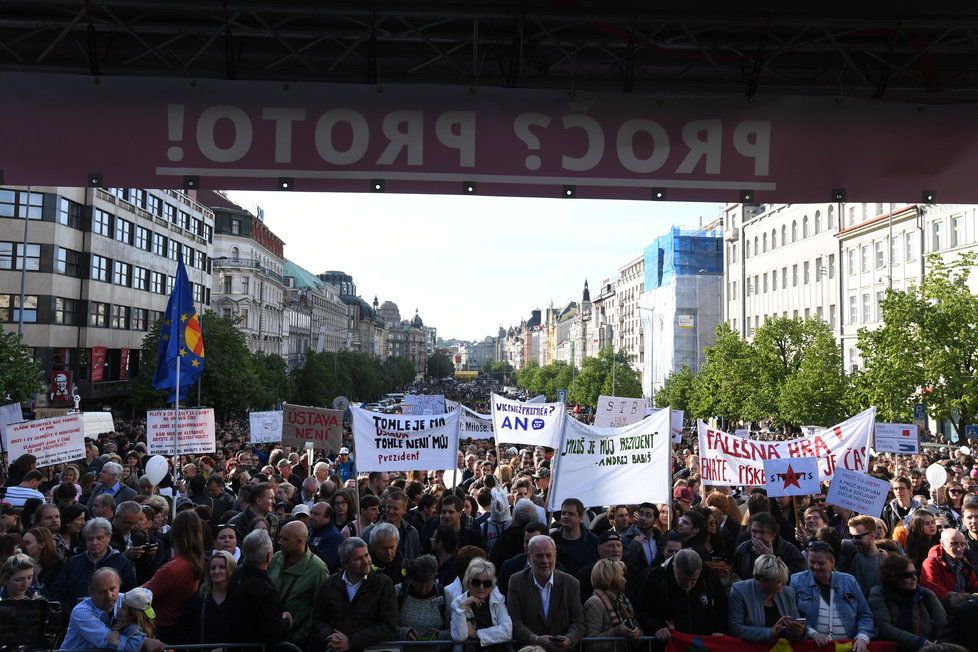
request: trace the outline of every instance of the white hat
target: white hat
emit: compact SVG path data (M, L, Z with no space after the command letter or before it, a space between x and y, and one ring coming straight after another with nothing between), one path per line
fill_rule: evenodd
M349 455L349 449L346 447L341 447L338 454L341 455Z
M155 619L155 613L152 607L152 593L149 589L141 588L134 588L124 594L123 603L126 606L143 612L151 619Z
M303 514L307 516L311 514L310 508L304 504L299 504L294 507L291 513L293 517Z

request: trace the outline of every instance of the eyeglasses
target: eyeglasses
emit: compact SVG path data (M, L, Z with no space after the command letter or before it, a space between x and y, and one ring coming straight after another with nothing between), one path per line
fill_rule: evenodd
M966 492L960 489L951 489L947 492L950 494L957 495L962 495Z
M813 541L808 544L807 549L811 552L816 552L831 553L834 558L834 553L831 546L827 543L822 541Z
M485 580L481 580L474 578L469 581L470 588L480 588L491 589L494 585L494 580L490 579Z
M850 533L851 538L854 539L860 539L863 537L873 534L876 534L873 532L865 532L860 534L854 533Z

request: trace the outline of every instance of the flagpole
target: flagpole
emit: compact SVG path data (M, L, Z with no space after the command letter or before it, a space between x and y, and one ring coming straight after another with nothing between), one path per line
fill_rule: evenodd
M181 364L181 357L178 350L176 370L175 409L174 438L173 469L173 502L171 512L171 524L175 518L177 494L177 479L179 476L178 435L179 431L179 420L180 386Z

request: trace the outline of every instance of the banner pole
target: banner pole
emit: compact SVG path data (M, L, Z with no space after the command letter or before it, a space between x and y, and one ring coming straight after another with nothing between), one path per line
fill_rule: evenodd
M181 357L178 350L176 370L175 407L174 440L173 467L173 503L170 511L171 521L171 525L175 517L177 493L177 479L179 475L178 437L179 431L180 395Z

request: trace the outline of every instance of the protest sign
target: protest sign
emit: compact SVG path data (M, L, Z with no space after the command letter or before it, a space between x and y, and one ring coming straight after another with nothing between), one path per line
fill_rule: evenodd
M640 398L630 398L607 396L599 396L593 425L597 428L620 427L633 424L645 418L648 408L648 400Z
M148 411L146 430L149 455L200 454L216 452L214 411L211 407L200 409L180 409L179 414L179 429L177 425L175 411L170 409ZM174 451L175 433L177 438L177 452Z
M455 468L457 461L459 414L457 410L450 413L437 415L407 415L383 414L351 407L357 471L393 471L447 469Z
M5 452L6 430L6 426L24 421L20 403L15 402L7 405L0 406L0 453Z
M493 393L491 397L493 429L497 443L512 443L543 446L554 448L558 447L566 407L561 403L526 403L505 398Z
M281 430L282 434L281 441L283 445L303 449L307 442L312 442L313 448L337 451L342 447L342 431L343 411L296 405L285 403L283 407L282 422Z
M280 442L282 438L283 411L261 411L261 412L249 412L250 434L250 440L252 444L259 443L269 443Z
M414 415L437 415L445 413L446 409L445 399L444 395L410 395L405 395L402 402L411 407L407 412Z
M814 434L787 441L764 441L748 438L741 438L708 426L701 421L697 422L702 482L707 485L732 485L761 486L765 484L763 460L808 457L818 457L820 481L830 481L837 467L860 472L866 472L869 444L875 418L875 408L870 408L831 428L822 430Z
M744 439L749 437L749 429L745 428L738 428L733 433L736 437Z
M82 412L85 438L97 439L100 434L107 433L111 433L115 431L114 422L111 412L101 411L96 412Z
M489 415L483 415L473 411L461 405L460 412L459 439L469 438L474 439L490 439L494 437L493 432L492 417Z
M890 482L855 471L839 468L833 476L826 499L827 503L852 511L879 518L883 509L890 487Z
M570 417L566 417L557 455L548 509L557 510L565 499L573 497L579 499L586 505L638 504L642 502L670 503L672 498L671 487L671 440L668 412L661 412L634 424L620 428L592 428Z
M766 482L766 489L768 497L812 495L820 493L818 464L815 457L804 457L803 458L773 459L765 460L763 464Z
M13 424L7 426L4 447L12 461L25 454L30 454L37 457L36 467L44 467L80 459L85 456L84 430L83 420L80 414L75 414Z
M918 432L916 424L877 423L875 427L873 448L878 452L883 452L901 454L919 454L919 447Z
M542 394L531 398L526 401L528 403L546 403L546 396Z
M674 443L680 443L681 441L684 424L684 410L671 410L671 424L672 436ZM653 415L660 411L660 408L649 408L646 414Z

